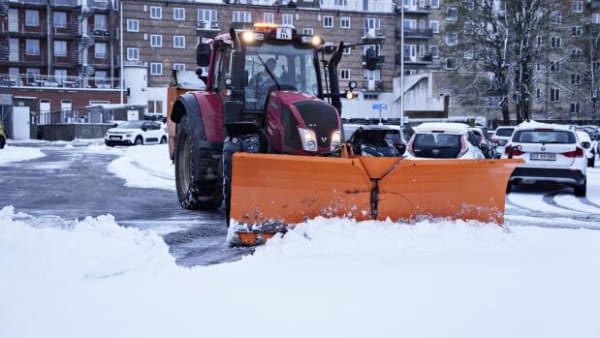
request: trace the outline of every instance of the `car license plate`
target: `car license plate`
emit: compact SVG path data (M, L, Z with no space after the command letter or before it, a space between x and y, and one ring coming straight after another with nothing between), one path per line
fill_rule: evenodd
M109 139L114 140L119 140L122 138L119 136L110 136Z
M532 153L530 157L531 160L548 161L556 161L556 154L552 153Z
M292 28L288 27L278 27L276 30L276 39L283 40L291 40L292 38Z

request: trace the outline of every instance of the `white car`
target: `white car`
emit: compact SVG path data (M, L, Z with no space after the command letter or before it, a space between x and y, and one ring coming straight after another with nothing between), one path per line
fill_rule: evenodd
M585 152L578 139L574 129L564 125L548 124L533 121L522 123L516 127L510 141L506 146L503 158L517 158L524 159L525 163L521 164L513 171L507 187L507 192L511 191L512 185L524 183L551 182L570 185L574 187L574 195L582 197L586 195L587 177L587 160Z
M482 151L476 144L479 144L476 137L466 124L459 123L433 122L427 122L414 127L414 133L408 143L406 152L407 158L420 159L434 158L439 159L484 159L485 157Z
M491 137L492 143L496 145L496 150L498 154L503 154L505 150L505 146L510 139L515 128L514 126L499 126L495 131L494 135Z
M588 162L587 163L588 167L594 167L595 163L595 151L593 147L592 146L592 141L588 133L582 130L576 130L576 134L578 138L580 143L579 143L582 148L584 149L586 156Z
M167 143L167 130L163 123L153 121L137 120L135 121L127 121L115 127L110 129L106 132L104 141L106 145L110 146L119 145L132 145Z

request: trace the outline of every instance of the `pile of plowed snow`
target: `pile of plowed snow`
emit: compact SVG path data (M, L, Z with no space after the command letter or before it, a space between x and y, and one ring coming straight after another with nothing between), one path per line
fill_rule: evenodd
M154 233L118 226L112 216L90 217L79 221L50 217L34 217L16 212L11 206L0 209L0 337L164 337L185 336L210 337L599 337L600 293L600 232L547 229L524 227L507 230L495 225L454 221L424 221L409 225L386 222L358 222L336 219L317 219L302 225L282 238L276 238L238 262L206 267L185 268L177 266L161 238Z

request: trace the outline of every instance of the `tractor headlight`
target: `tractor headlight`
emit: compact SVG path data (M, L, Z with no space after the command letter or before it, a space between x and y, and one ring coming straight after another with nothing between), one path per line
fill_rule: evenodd
M310 129L298 128L299 133L300 135L303 148L306 151L316 152L318 150L317 147L317 140L316 135L314 131Z
M339 130L335 130L332 134L331 137L331 141L330 148L332 151L336 150L340 147L341 143L341 133Z

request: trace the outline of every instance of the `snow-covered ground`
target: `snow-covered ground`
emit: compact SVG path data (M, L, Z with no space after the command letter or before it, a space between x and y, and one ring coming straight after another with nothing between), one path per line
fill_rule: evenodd
M600 337L600 231L515 226L502 228L494 224L454 221L427 221L411 224L384 222L357 222L339 219L316 219L299 226L282 238L275 238L238 262L205 267L184 268L176 265L161 237L154 232L122 227L110 215L76 221L51 216L34 217L0 204L0 337L282 337ZM151 175L156 188L168 188L158 178L172 182L172 170L165 146L145 146L110 150L123 155L108 166L111 171L127 180L127 184L138 186L130 174ZM509 198L525 200L534 211L542 199L510 194ZM589 193L594 199L600 191L595 170ZM93 144L86 151L108 151ZM0 151L0 165L15 165L4 161ZM558 203L574 203L565 196ZM536 220L544 223L544 213Z

